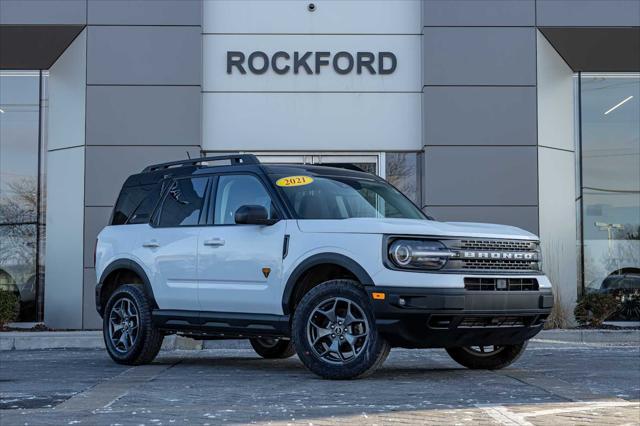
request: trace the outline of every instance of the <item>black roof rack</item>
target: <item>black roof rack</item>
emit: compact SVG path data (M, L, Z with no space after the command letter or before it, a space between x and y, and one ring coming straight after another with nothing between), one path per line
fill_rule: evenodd
M184 160L162 163L148 166L141 172L144 173L170 168L176 166L194 166L200 163L210 161L230 160L231 165L250 164L260 164L258 158L252 154L233 154L229 155L214 156L206 157L202 157Z

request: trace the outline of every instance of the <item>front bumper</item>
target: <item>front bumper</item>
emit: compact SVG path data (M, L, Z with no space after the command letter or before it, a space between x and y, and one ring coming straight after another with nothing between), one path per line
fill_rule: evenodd
M497 345L518 344L535 336L541 329L553 305L553 297L551 290L523 291L473 291L462 289L439 288L391 287L372 286L367 288L369 293L384 293L384 299L372 298L378 331L394 346L411 348L452 347L482 345Z

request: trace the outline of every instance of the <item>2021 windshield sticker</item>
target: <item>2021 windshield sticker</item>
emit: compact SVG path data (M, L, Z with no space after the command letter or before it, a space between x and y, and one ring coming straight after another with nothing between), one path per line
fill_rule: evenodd
M282 187L286 187L303 186L311 183L315 180L309 176L305 176L299 175L301 176L289 176L281 178L276 181L276 185Z

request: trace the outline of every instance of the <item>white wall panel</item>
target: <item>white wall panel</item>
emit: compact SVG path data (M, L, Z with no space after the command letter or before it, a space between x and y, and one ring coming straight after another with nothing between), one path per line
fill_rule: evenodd
M86 71L86 30L84 30L51 67L48 81L49 87L49 121L48 150L84 145L85 141L85 135Z
M539 199L539 211L540 233L543 255L543 267L560 296L561 302L569 314L573 313L573 308L577 295L577 268L576 225L575 198L575 165L574 153L550 148L538 147Z
M45 262L46 278L44 319L47 326L60 329L77 329L82 328L83 274L83 240L84 192L84 146L49 152L47 156L46 257ZM79 123L83 128L85 123Z
M279 0L275 1L251 0L205 0L203 8L203 33L247 33L348 34L421 34L421 7L420 0L396 0L390 1L368 0L314 0L317 9L310 13L307 8L310 1Z
M573 72L541 33L537 31L537 91L538 101L537 105L539 122L544 123L538 130L538 144L544 146L574 151L574 133L572 124L574 119L574 93Z
M420 91L422 87L420 58L421 36L415 35L352 35L348 36L326 35L205 35L203 42L203 60L204 66L203 91ZM279 58L277 67L282 68L289 64L291 69L285 74L277 74L270 65L265 74L252 74L247 65L249 55L255 51L261 51L267 54L270 59L276 51L283 51L290 55L290 59ZM293 69L294 51L299 51L301 56L307 52L330 52L332 56L328 58L329 65L321 67L319 74L315 74L315 56L312 54L307 62L314 73L309 74L299 67L299 73L295 74ZM342 51L349 52L354 58L352 71L347 74L340 74L333 69L333 55ZM383 75L378 74L378 52L393 52L398 60L394 73ZM242 75L236 66L232 68L231 74L227 74L227 51L239 51L245 53L244 69L247 73ZM366 68L362 68L362 74L357 73L357 52L370 52L376 55L374 66L376 74L372 75ZM343 70L349 66L348 59L341 57L336 64ZM255 59L256 67L262 67L263 59ZM386 68L392 62L388 59L384 61Z
M202 149L207 150L255 150L259 151L276 150L302 151L319 150L324 151L421 150L421 93L415 93L264 93L204 93L203 98L203 138Z

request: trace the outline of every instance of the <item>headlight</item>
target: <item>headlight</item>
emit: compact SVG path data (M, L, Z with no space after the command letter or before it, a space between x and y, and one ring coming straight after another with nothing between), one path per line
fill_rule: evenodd
M446 263L448 258L455 254L450 251L439 241L425 240L419 240L399 239L392 242L389 246L388 254L389 258L396 267L407 269L423 269L436 270L442 268Z

